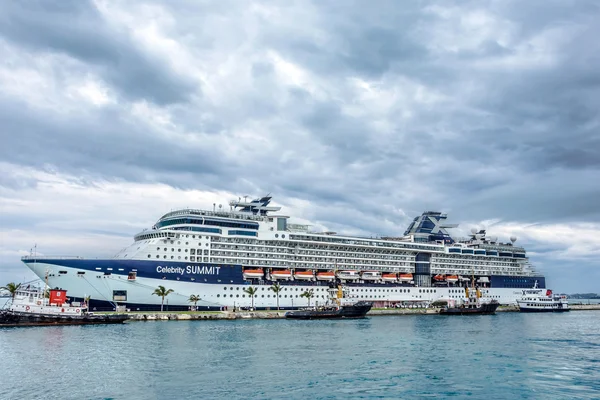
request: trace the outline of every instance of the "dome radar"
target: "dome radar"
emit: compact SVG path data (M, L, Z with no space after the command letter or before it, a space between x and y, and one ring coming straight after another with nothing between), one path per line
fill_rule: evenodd
M510 239L513 244L517 239L517 237L515 236L511 236Z

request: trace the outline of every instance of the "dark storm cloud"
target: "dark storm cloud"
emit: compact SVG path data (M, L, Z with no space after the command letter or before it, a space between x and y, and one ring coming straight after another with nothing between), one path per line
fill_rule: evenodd
M24 2L5 2L0 13L0 35L16 44L41 53L63 53L86 64L88 68L99 74L126 98L143 98L161 104L186 101L191 93L199 89L190 79L176 74L157 57L149 54L132 43L128 32L111 28L90 1L80 0L64 0L56 2L37 1L33 0Z
M10 3L1 17L0 36L28 52L63 53L83 63L126 99L148 99L160 104L185 101L190 103L165 108L172 116L178 134L170 137L130 119L122 104L67 118L4 103L2 121L8 131L20 133L8 139L15 151L4 150L3 159L22 165L52 164L63 170L98 174L106 178L164 182L182 188L203 186L231 191L272 192L284 201L287 196L309 200L317 207L333 204L365 215L360 229L377 232L380 219L396 206L406 210L408 216L398 222L402 224L426 208L452 210L457 218L482 219L494 217L529 221L596 217L594 190L588 182L598 171L600 157L598 128L600 51L600 28L594 22L600 13L595 2L481 3L424 2L405 4L381 1L373 5L362 2L260 3L256 5L154 2L177 21L168 32L199 60L223 60L203 65L208 76L220 75L229 56L238 75L229 76L213 89L223 98L217 103L202 95L189 77L181 76L140 48L122 28L114 28L90 3ZM291 85L283 83L270 51L301 69L315 82ZM353 81L369 82L392 98L387 105L365 103ZM480 11L489 19L479 24L471 13ZM342 214L327 219L335 223L348 223ZM235 136L240 129L248 132L247 138ZM375 122L383 122L383 130L375 129ZM486 24L498 24L488 33ZM421 99L423 92L435 100ZM551 194L568 186L559 196Z

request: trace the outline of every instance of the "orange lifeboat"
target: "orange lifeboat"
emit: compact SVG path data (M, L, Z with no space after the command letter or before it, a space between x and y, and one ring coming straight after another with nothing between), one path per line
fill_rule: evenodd
M409 273L407 274L400 274L400 280L406 282L413 280L413 275Z
M262 268L257 268L259 269L244 269L243 272L243 278L246 279L260 279L264 277L264 272Z
M314 272L311 270L303 270L305 271L299 270L301 271L296 270L294 273L294 278L300 280L310 280L314 279Z
M445 275L443 275L437 274L439 275L435 275L433 279L440 282L443 281L447 280L446 279Z
M454 283L458 281L458 276L456 275L450 275L446 277L446 281L450 283Z
M335 273L331 271L327 271L329 272L318 272L316 276L316 279L319 280L323 280L327 281L334 280L335 278Z
M383 273L382 276L383 281L388 282L396 282L397 280L397 275L394 273Z
M272 278L277 279L288 279L292 277L292 273L291 270L286 269L284 270L273 270L271 273Z

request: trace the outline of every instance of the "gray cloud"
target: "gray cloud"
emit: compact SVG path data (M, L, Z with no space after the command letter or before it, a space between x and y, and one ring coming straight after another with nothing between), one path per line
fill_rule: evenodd
M55 90L46 96L71 106L71 111L46 108L8 91L0 91L1 160L17 166L54 169L90 181L160 182L182 189L194 188L244 194L272 193L284 205L303 198L313 205L303 216L323 225L375 234L401 234L412 217L426 209L449 211L454 221L496 219L526 223L599 221L597 180L600 175L599 58L600 10L596 2L486 2L454 3L429 1L399 5L392 1L369 5L363 2L176 3L155 1L144 5L120 3L114 6L131 17L130 25L115 21L86 1L51 3L40 2L6 3L0 16L0 45L20 56L9 64L0 62L0 69L37 68ZM115 101L104 105L76 104L62 93L73 79L90 75L105 85ZM148 50L131 32L150 25L184 50L187 58ZM35 185L35 181L19 182L3 177L0 185L15 193ZM154 19L135 18L146 7L159 16ZM145 103L149 110L143 118L131 111ZM170 120L162 125L151 119L165 113ZM47 70L25 61L43 59ZM0 74L0 88L10 83Z
M100 75L124 96L132 99L145 98L160 104L187 101L191 93L200 90L190 79L177 74L164 64L163 60L151 55L132 43L129 32L112 29L90 2L74 0L66 0L52 3L42 1L20 2L9 2L3 5L3 11L0 15L0 35L14 43L40 53L61 53L78 60Z

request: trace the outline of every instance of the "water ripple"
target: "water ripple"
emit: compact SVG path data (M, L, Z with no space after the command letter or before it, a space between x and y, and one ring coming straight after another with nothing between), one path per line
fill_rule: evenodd
M557 315L525 315L513 313L490 316L447 317L437 316L375 317L362 320L323 321L296 321L272 320L226 321L137 322L121 326L97 326L0 329L0 355L4 368L0 390L0 399L154 399L171 398L186 399L209 398L246 399L250 398L325 399L434 398L595 399L600 397L600 312L588 311Z

